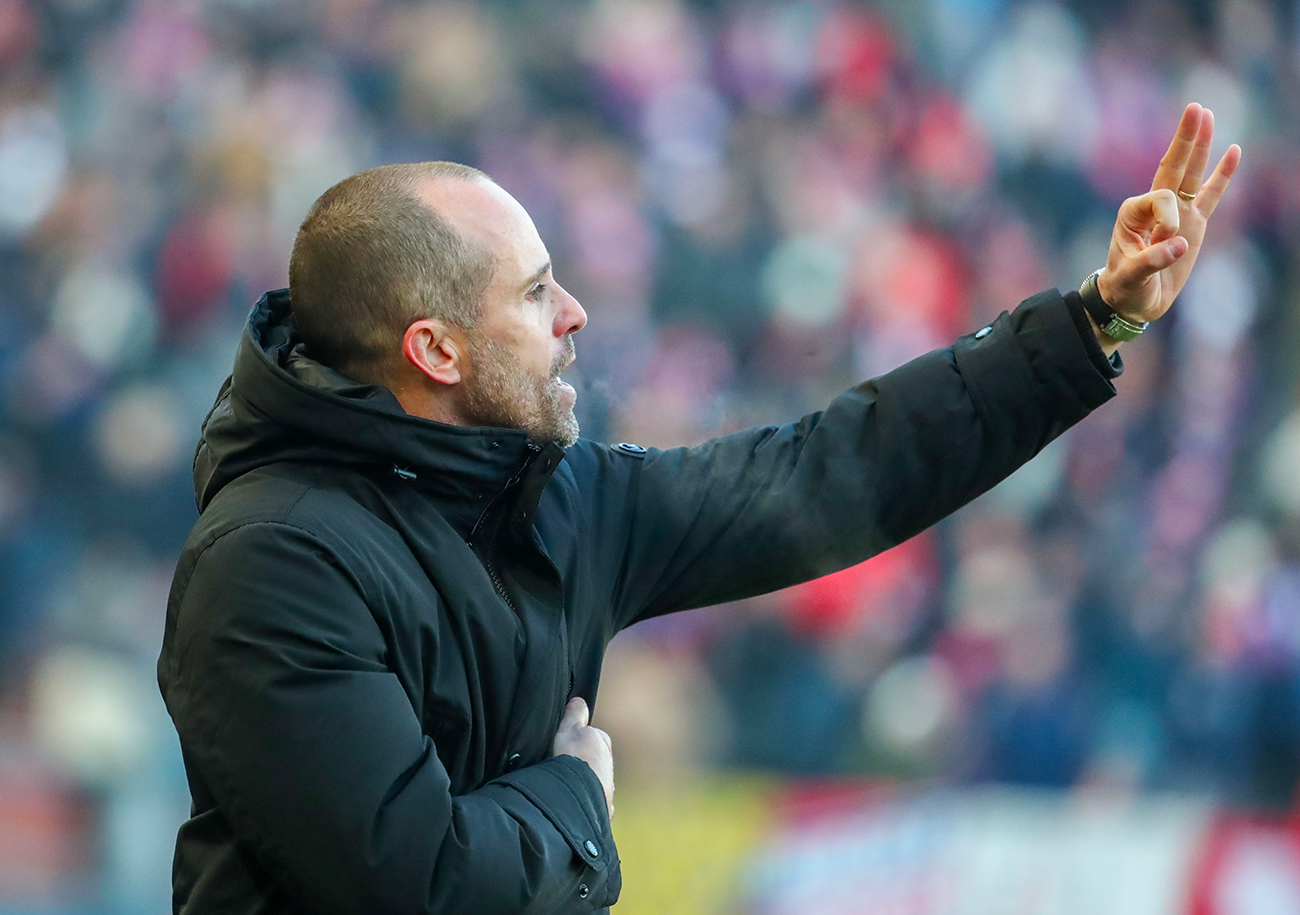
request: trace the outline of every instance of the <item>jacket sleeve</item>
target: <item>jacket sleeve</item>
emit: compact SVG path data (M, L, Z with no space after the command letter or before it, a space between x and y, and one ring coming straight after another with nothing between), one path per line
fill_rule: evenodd
M768 592L842 569L902 542L988 490L1040 451L1050 441L1114 394L1113 371L1088 329L1080 304L1051 291L1032 298L982 331L842 393L825 409L790 425L747 430L712 440L698 447L633 454L617 445L590 459L611 485L595 486L591 516L598 541L615 543L621 554L609 564L620 571L609 589L618 627L655 615Z
M169 631L168 670L160 670L165 698L187 754L235 832L302 910L318 913L539 913L591 911L617 899L619 871L601 784L586 763L569 756L553 757L453 798L448 776L399 679L386 666L385 640L358 583L314 536L289 524L259 521L226 533L200 554L183 588Z

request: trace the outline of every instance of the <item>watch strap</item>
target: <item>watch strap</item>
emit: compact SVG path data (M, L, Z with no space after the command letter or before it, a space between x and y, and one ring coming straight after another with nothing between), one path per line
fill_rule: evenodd
M1096 270L1087 277L1079 288L1079 294L1085 308L1102 332L1118 342L1130 341L1141 335L1149 325L1149 322L1137 322L1131 321L1115 313L1106 303L1100 293L1097 282L1101 270Z

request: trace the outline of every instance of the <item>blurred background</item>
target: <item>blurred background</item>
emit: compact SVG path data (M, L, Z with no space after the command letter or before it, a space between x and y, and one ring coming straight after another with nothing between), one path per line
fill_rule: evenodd
M527 206L554 256L557 276L590 312L575 370L584 435L666 447L816 409L842 388L973 329L1043 287L1071 288L1101 263L1118 201L1145 189L1186 101L1201 101L1217 114L1216 156L1238 141L1246 158L1175 312L1125 350L1121 395L1002 486L926 534L864 565L786 593L647 623L615 640L595 720L613 733L620 778L616 832L625 862L622 913L1283 915L1300 911L1300 462L1300 308L1300 18L1290 0L886 0L880 3L606 0L425 3L408 0L0 0L0 914L166 913L172 838L189 805L178 748L152 678L173 562L195 515L188 465L200 423L230 365L244 315L262 291L285 285L292 235L313 198L345 175L382 162L444 158L481 166Z

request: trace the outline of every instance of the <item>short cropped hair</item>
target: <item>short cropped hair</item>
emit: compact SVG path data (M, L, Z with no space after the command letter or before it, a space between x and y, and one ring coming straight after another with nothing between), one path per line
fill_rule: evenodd
M471 332L479 316L483 298L495 270L494 258L484 246L463 236L444 218L416 197L420 180L442 177L491 181L482 171L452 162L427 162L381 166L353 175L330 188L313 204L296 236L290 262L290 288L294 326L308 356L356 380L383 384L395 362L403 335L412 322L426 318L437 318Z

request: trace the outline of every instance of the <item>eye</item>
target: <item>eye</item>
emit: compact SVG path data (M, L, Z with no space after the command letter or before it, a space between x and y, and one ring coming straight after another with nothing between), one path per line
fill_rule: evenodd
M539 299L547 288L547 284L543 283L538 283L531 288L526 295L527 298L534 300Z

